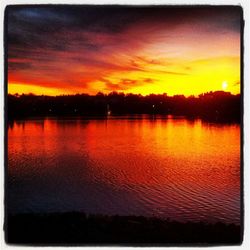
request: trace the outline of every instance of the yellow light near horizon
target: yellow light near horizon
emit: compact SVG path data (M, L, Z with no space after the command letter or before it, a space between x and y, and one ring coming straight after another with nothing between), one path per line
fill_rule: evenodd
M63 89L62 90L55 88L51 88L33 85L29 85L16 83L9 83L8 86L8 94L17 94L15 93L22 94L29 94L31 93L37 95L46 95L53 96L65 94L73 94L68 92Z
M168 66L164 65L157 65L151 66L144 71L134 71L126 73L126 78L133 80L137 83L133 86L132 84L129 88L120 91L126 93L130 93L146 95L152 94L159 94L166 93L170 96L181 94L187 97L191 95L198 96L199 94L211 91L216 91L225 90L234 94L240 94L240 84L236 84L240 81L240 62L239 57L235 56L210 58L199 60L185 60L187 61L177 60ZM124 73L116 72L107 77L110 82L115 83L120 82L123 77L124 79ZM188 70L184 71L182 65L189 66ZM143 82L143 79L152 79L152 82ZM98 84L101 88L101 83ZM108 90L103 92L109 92Z
M223 81L222 84L222 89L225 90L227 89L228 85L227 81Z
M94 95L100 92L107 94L113 91L145 95L154 94L161 94L166 93L170 96L178 94L182 94L186 97L192 95L197 96L203 93L222 90L230 92L233 94L240 94L240 58L236 56L227 56L223 57L210 58L199 60L185 60L177 59L169 65L166 65L159 60L159 64L145 67L145 71L130 71L126 72L126 77L124 77L124 72L116 71L112 72L105 77L106 81L112 83L110 88L107 88L106 83L102 81L94 79L88 83L88 86L79 87L79 83L74 86L73 81L71 85L61 84L68 87L61 88L52 84L43 86L30 83L28 84L21 82L13 81L13 80L8 83L8 93L13 94L17 93L20 94L24 93L25 94L32 93L38 95L53 95L51 96L66 94L86 93L92 95ZM183 65L187 65L185 67L183 70ZM124 82L124 78L128 82ZM77 84L78 79L76 79Z

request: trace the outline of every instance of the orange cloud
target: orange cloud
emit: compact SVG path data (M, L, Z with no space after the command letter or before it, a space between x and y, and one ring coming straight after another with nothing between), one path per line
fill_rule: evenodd
M145 94L154 93L182 94L189 95L214 90L220 90L222 81L227 81L229 90L235 93L239 93L239 86L235 86L234 82L240 82L240 28L241 12L239 7L178 9L164 8L117 8L110 7L104 10L84 6L72 8L62 7L49 8L27 7L11 7L8 13L8 77L9 93L35 92L40 94L57 93L85 93L94 94L98 92L120 91Z

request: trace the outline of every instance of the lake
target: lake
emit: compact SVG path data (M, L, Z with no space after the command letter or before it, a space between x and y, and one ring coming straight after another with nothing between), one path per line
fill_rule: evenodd
M240 124L222 124L210 123L199 120L188 120L183 117L134 115L115 117L110 116L106 119L70 118L54 118L17 120L8 125L7 205L9 213L35 212L47 212L82 211L88 213L116 215L133 215L154 216L184 222L189 220L194 221L240 223Z

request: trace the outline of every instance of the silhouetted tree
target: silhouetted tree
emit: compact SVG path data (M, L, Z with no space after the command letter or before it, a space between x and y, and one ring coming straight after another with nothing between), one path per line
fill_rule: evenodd
M180 115L190 117L198 117L209 120L218 121L240 121L241 113L241 95L233 95L229 92L217 91L200 94L198 97L192 96L186 97L182 95L169 96L165 93L160 95L152 94L145 96L133 94L128 94L112 92L107 95L100 92L97 95L93 96L87 94L65 95L53 97L54 96L36 96L32 94L24 95L8 95L7 100L7 114L9 119L31 116L55 116L86 115L103 116L107 115L107 104L113 115L128 114L163 114Z

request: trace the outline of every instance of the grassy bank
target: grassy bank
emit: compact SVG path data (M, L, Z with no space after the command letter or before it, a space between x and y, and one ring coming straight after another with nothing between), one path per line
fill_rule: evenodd
M228 225L222 223L210 224L190 222L184 223L154 218L148 218L140 216L119 216L87 215L83 213L55 213L51 214L23 214L7 216L5 228L6 232L6 242L13 244L37 244L41 245L64 244L107 245L140 245L149 244L153 245L164 244L169 244L173 245L178 244L185 245L194 244L201 245L205 244L216 245L235 245L241 242L240 226L232 224Z

